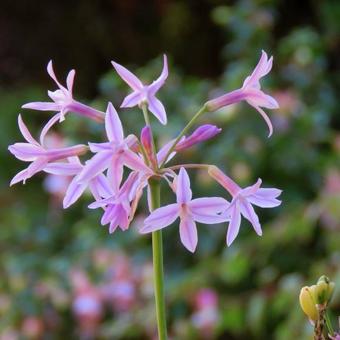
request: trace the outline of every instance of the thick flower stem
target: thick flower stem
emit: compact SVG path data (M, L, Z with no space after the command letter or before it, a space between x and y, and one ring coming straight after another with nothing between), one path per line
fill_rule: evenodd
M153 264L154 276L154 285L155 299L156 311L158 334L158 340L167 340L166 316L165 309L164 286L163 259L162 232L161 229L152 233ZM160 180L151 178L149 182L151 201L151 210L154 210L160 207Z
M325 322L325 320L326 306L323 304L319 304L317 305L318 313L318 318L315 323L314 332L314 339L317 340L325 340L325 338L323 334Z

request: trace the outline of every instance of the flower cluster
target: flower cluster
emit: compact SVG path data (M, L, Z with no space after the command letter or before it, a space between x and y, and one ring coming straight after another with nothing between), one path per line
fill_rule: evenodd
M165 107L156 96L168 77L168 66L165 54L163 60L163 69L159 77L147 86L127 69L116 62L111 63L119 75L128 85L134 91L125 97L120 108L129 108L137 106L143 111L145 126L138 137L124 132L120 117L112 104L108 103L106 113L76 101L73 96L74 70L69 71L65 87L58 81L50 61L47 67L47 72L57 85L57 90L47 92L53 102L35 102L24 104L22 108L56 112L42 129L39 142L33 138L19 114L18 120L19 128L26 142L9 145L9 151L17 158L31 164L12 179L11 185L29 179L35 174L42 171L55 176L67 177L69 181L63 203L64 208L68 208L78 200L85 190L89 189L95 201L89 205L90 209L102 208L103 212L101 225L109 225L109 233L114 232L118 227L123 231L127 230L134 216L143 192L147 188L150 212L139 231L144 234L165 228L179 219L179 229L181 242L189 251L194 252L197 246L198 238L196 222L205 224L228 223L227 242L228 246L234 241L239 232L242 216L249 221L258 235L262 234L261 225L253 206L268 208L279 206L281 202L277 198L282 191L272 188L261 188L261 180L246 188L241 188L229 177L214 165L204 164L190 164L168 165L176 154L197 144L215 137L222 130L215 125L207 124L199 126L190 134L190 130L202 114L245 100L260 113L268 125L270 136L273 130L270 120L262 108L278 108L277 101L260 89L260 79L271 71L272 57L268 59L267 54L263 51L260 60L251 75L245 79L242 88L206 102L203 106L177 137L158 149L154 139L149 115L149 111L164 125L168 123ZM98 143L90 142L86 145L65 146L49 148L45 142L46 135L56 123L65 120L68 113L74 113L98 122L104 122L107 141ZM209 175L231 195L231 202L223 197L206 197L193 199L188 172L189 168L205 169ZM150 193L151 182L165 180L176 197L176 202L165 206L152 207ZM91 157L86 160L79 157L91 152Z

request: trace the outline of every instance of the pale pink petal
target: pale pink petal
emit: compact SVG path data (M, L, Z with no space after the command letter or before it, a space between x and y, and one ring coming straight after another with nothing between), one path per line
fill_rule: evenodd
M162 229L162 228L166 227L171 224L178 218L179 214L179 209L178 204L174 203L176 204L171 204L157 209L152 212L144 221L144 225L140 230L141 233L147 233Z
M105 127L107 136L109 140L118 143L122 142L124 138L124 134L122 125L119 117L112 103L109 103L107 109L105 119Z
M265 112L259 107L255 107L255 108L261 115L265 121L269 129L268 139L272 134L273 132L273 127L271 122L269 118Z
M121 108L130 108L135 106L139 104L141 100L141 93L138 91L134 91L134 92L125 97L121 105Z
M279 206L281 203L281 201L275 198L280 195L282 191L278 189L262 188L258 189L255 194L251 195L247 198L248 201L253 204L263 208L270 208Z
M271 69L272 61L272 56L269 61L266 52L262 51L261 57L258 63L252 73L246 80L243 85L244 87L247 86L251 86L257 83L261 77L262 77L269 73Z
M45 166L44 171L50 174L65 176L72 176L76 175L82 170L82 166L78 164L72 163L67 163L58 162L54 163L50 163Z
M22 108L35 110L44 111L58 111L61 109L61 105L55 103L49 102L30 102L32 103L27 103L22 106Z
M223 198L219 197L206 197L204 198L200 198L194 199L190 202L188 204L192 213L201 213L203 212L207 214L217 214L226 211L230 205L228 201Z
M117 214L119 209L118 204L112 204L107 206L101 219L101 224L104 225L109 223L112 221L117 219Z
M119 189L123 175L123 168L122 157L118 155L115 154L112 158L109 165L107 176L108 174L108 179L110 183L114 193L118 193Z
M151 113L153 113L156 118L164 125L166 125L167 121L167 118L164 106L163 105L158 99L153 96L152 95L149 99L148 97L148 107Z
M237 236L239 232L241 221L241 216L237 203L231 205L230 212L230 220L228 228L226 241L228 246L230 246Z
M148 86L148 90L150 91L150 94L155 95L155 94L164 84L164 83L168 76L168 67L167 58L165 54L163 56L163 68L161 74L158 78L158 79L154 81L151 85Z
M252 206L249 202L245 201L239 203L241 212L244 217L251 223L256 233L260 236L262 235L262 231L259 219Z
M174 142L174 139L167 143L158 151L157 155L157 159L159 164L165 163L169 162L176 154L176 152L175 151L170 154L167 159L166 162L165 161L164 159ZM186 137L182 137L180 141L183 141L185 138Z
M64 198L63 201L63 208L65 209L72 205L73 204L78 200L85 190L87 186L87 183L79 183L76 178L74 178L69 185Z
M275 109L279 108L279 105L277 101L271 96L264 93L263 91L252 89L248 90L248 89L244 91L245 95L245 100L251 105L255 107L262 107L270 109Z
M88 144L91 151L91 152L95 153L105 151L110 151L114 150L114 145L112 142L96 143L89 142Z
M23 170L16 174L12 179L10 183L10 187L11 186L19 182L23 181L25 184L25 180L29 177L27 172L27 168Z
M260 188L262 181L259 177L256 183L241 190L242 194L242 196L246 197L247 196L255 194Z
M93 178L90 182L90 188L93 193L95 192L97 197L94 199L105 198L109 197L113 194L112 189L107 177L104 176L106 175L100 174Z
M113 155L112 152L104 151L99 153L98 153L91 158L84 167L78 178L79 183L80 182L86 182L93 178L100 173L107 169L109 165Z
M68 74L66 82L68 91L69 91L71 95L72 94L74 81L75 74L75 70L71 70Z
M182 244L191 252L194 252L196 248L198 240L197 229L196 225L194 221L190 216L186 215L185 215L181 218L180 225L180 236Z
M213 224L223 222L227 220L226 216L217 215L226 211L230 205L228 201L222 198L218 197L210 197L208 198L201 198L195 199L188 203L187 204L191 212L193 219L198 222L208 224Z
M23 121L21 116L19 113L18 118L18 124L20 131L27 142L39 146L39 144L32 136L27 127Z
M44 144L45 137L48 132L53 125L60 120L60 113L58 113L53 116L52 117L46 124L43 128L40 135L40 141L41 145L45 145Z
M122 161L124 164L125 165L132 170L144 171L149 172L151 171L144 162L143 159L129 149L125 149L121 157Z
M142 82L133 74L131 72L121 65L112 61L113 62L111 62L113 66L122 79L134 90L137 91L137 90L141 90L143 86Z
M44 153L44 151L40 146L26 143L16 143L14 144L9 146L8 149L17 159L24 161L33 161L38 157L42 156Z
M58 86L59 88L65 92L67 92L67 89L62 85L61 84L56 77L56 76L53 69L53 64L52 60L50 60L47 66L47 71L50 76L55 82Z
M185 168L182 167L179 172L179 174L177 177L176 185L177 187L176 189L177 203L186 203L190 201L192 197L192 192L190 188L190 179Z
M27 172L28 178L32 177L35 174L43 170L47 163L47 159L44 157L42 157L37 159L33 162L27 167Z

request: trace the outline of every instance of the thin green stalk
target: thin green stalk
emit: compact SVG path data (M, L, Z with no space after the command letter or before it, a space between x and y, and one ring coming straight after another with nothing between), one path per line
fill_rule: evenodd
M166 340L167 338L166 316L165 309L164 282L163 259L162 230L159 230L152 233L153 264L154 278L154 285L155 299L156 311L158 334L158 340ZM151 201L151 210L154 210L160 207L160 183L159 179L155 178L151 178L149 182Z
M160 167L161 169L164 165L166 161L169 156L174 150L177 144L180 140L187 132L201 115L206 112L206 106L204 105L192 118L188 123L183 129L177 137L168 151L165 157L164 156L164 160L161 164Z
M327 311L326 311L325 315L326 325L328 330L329 331L327 332L333 336L334 332L334 330L331 323L329 316Z

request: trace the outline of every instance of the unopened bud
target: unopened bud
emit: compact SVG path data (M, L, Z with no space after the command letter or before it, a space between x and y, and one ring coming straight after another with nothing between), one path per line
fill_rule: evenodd
M300 305L305 314L309 317L308 318L314 322L318 319L318 312L313 296L311 287L306 286L301 289L300 293L299 298Z
M141 143L146 153L147 158L148 158L153 165L157 164L157 162L154 156L154 151L152 141L152 133L151 129L149 125L147 125L142 129L141 134Z
M214 137L216 135L221 132L221 129L214 125L208 124L206 124L199 127L189 136L182 141L180 141L177 145L175 149L177 151L181 151L191 147L192 146L196 144L207 140Z
M334 290L335 284L329 280L329 278L323 275L319 279L317 283L313 292L314 298L317 304L327 304L330 300L332 296L332 294Z

